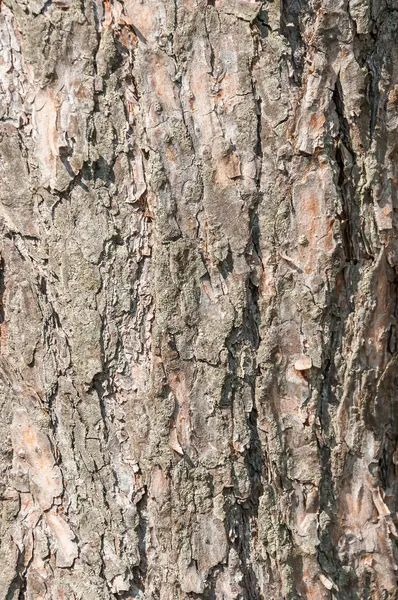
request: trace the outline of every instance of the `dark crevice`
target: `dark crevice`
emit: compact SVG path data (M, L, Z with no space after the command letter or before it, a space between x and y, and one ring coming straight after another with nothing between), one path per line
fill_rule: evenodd
M33 552L26 565L25 562L25 550L21 550L18 555L18 559L16 567L16 575L8 590L5 600L25 600L27 592L27 574L30 566L33 560ZM18 592L18 596L16 595Z
M301 81L304 68L304 62L306 51L306 45L301 34L301 14L308 15L310 10L307 2L303 2L303 7L301 1L285 0L281 2L281 12L280 29L281 33L286 39L290 45L293 67L293 80L296 85L301 85Z
M141 592L145 593L145 585L147 574L148 565L147 554L147 509L147 494L146 491L137 504L138 524L137 530L138 538L138 546L140 558L139 565L133 568L134 583Z
M354 193L352 177L352 166L347 164L345 153L349 154L354 165L355 163L355 155L353 151L350 135L350 129L345 114L343 94L339 77L337 77L335 86L333 91L332 98L339 121L339 132L337 140L335 142L335 161L338 170L337 183L337 187L340 192L342 208L341 212L336 215L340 222L342 242L347 262L353 261L355 265L358 258L354 247L353 236L353 223Z
M367 95L370 109L369 124L369 135L371 142L373 138L378 118L379 103L380 99L379 82L380 82L381 64L375 52L367 61L368 68Z
M104 392L103 385L108 379L108 373L102 373L94 376L93 381L93 387L97 393L101 415L104 426L104 443L106 444L108 440L109 436L108 425L108 421L105 400L106 392Z
M350 153L355 163L355 154L353 150L352 145L350 133L350 128L347 119L345 115L345 110L343 92L341 83L339 75L337 75L334 89L332 95L332 100L335 106L339 121L339 136L341 141Z
M340 224L342 240L346 259L348 261L355 261L355 253L352 239L351 224L349 212L349 204L347 201L347 184L345 172L345 165L340 145L337 143L335 150L335 157L338 168L338 180L337 184L342 197L342 208L341 212L337 214Z
M336 524L337 506L337 501L334 487L331 458L331 449L334 443L334 436L330 412L331 405L337 406L340 402L335 393L336 377L336 369L333 357L338 350L341 339L339 333L342 326L341 318L331 310L329 314L330 326L333 332L329 348L325 350L323 376L320 386L319 401L317 411L320 427L320 431L316 436L321 467L321 477L319 487L319 507L318 514L326 514L329 520L325 526L318 521L318 527L319 545L317 551L317 560L322 570L330 576L337 577L342 568L341 562L338 555L336 546L332 542L332 533Z
M204 20L204 25L209 46L210 54L210 75L214 77L215 67L215 54L210 39L210 34L207 25L207 20L206 15L205 13ZM215 4L211 4L212 7Z
M230 245L228 243L228 252L226 257L219 265L219 269L221 274L224 279L227 279L229 275L233 272L234 264L233 257Z
M258 14L256 18L253 22L253 26L257 28L260 36L261 40L264 41L272 30L269 24L268 19L268 14L266 10L261 10Z

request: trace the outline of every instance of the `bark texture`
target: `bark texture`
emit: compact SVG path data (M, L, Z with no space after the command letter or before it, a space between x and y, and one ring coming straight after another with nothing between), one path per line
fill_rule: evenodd
M2 0L0 15L1 326L0 345L0 600L102 600L115 599L168 600L393 599L397 590L398 428L397 268L398 264L398 2L390 0Z

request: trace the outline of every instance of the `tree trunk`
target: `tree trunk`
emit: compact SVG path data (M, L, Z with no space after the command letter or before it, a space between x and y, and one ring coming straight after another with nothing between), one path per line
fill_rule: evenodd
M0 15L1 324L0 351L0 600L89 600L122 599L168 600L393 599L397 590L398 430L398 353L396 332L398 244L398 0L3 0Z

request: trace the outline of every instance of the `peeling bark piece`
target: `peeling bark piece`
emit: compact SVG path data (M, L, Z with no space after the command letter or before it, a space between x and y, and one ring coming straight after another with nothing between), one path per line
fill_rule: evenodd
M178 440L178 438L177 431L175 427L173 427L170 433L169 440L169 444L172 449L179 454L183 456L184 452Z
M327 590L332 590L334 586L333 581L332 582L329 578L322 574L319 575L320 580Z
M78 547L75 541L75 536L68 524L62 517L51 510L46 513L46 519L50 527L51 532L55 539L57 545L56 556L56 566L62 568L70 568L78 556Z
M297 371L305 371L311 369L312 365L312 360L309 356L303 355L295 361L294 366Z
M63 490L62 476L59 468L56 464L48 437L35 422L26 409L20 408L15 411L11 428L13 446L15 454L14 459L14 468L27 475L29 488L42 510L47 510L52 507L55 499L62 494Z
M204 590L204 583L202 579L199 574L195 565L191 565L187 570L180 588L185 592L188 593L202 594Z

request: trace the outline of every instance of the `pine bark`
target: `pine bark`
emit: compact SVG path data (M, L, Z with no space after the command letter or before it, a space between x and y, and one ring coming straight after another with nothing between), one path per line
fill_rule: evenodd
M0 600L194 600L392 599L397 597L398 425L397 271L398 261L398 2L394 0L2 0L0 14L0 221Z

